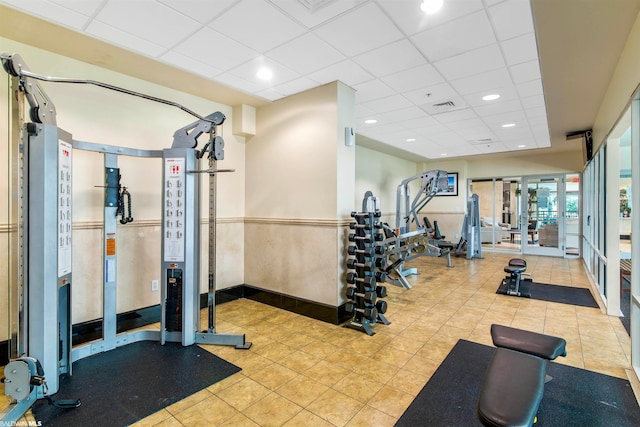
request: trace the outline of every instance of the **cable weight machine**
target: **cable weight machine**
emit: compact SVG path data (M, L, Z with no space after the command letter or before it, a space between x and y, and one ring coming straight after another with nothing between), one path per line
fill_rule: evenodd
M1 422L16 422L37 399L49 398L59 390L59 374L71 374L74 361L131 343L144 340L179 342L186 346L197 343L231 345L244 350L251 346L243 334L219 334L215 330L215 240L209 243L208 328L200 332L200 293L199 280L200 262L199 174L209 174L210 236L215 237L215 174L232 170L215 170L215 162L224 158L224 141L216 134L217 127L223 124L226 116L218 111L204 118L175 103L95 81L48 77L32 74L19 55L2 54L0 58L18 96L11 98L11 113L21 117L10 120L14 128L12 143L20 148L11 150L19 159L19 183L14 196L20 215L15 256L19 261L17 280L11 282L11 360L5 369L5 392L11 404L0 414ZM116 281L117 261L117 213L123 214L123 191L119 184L118 156L162 159L163 175L162 193L161 306L161 329L147 329L117 333ZM39 84L39 80L60 83L90 84L173 106L197 117L198 121L175 132L172 147L162 150L144 150L73 140L71 134L57 127L55 105ZM72 154L77 149L104 155L105 178L103 257L103 300L102 339L71 347L72 227ZM198 138L205 133L211 137L207 148L197 151ZM209 153L209 168L199 169L200 158ZM58 401L58 405L69 407L79 406L79 401ZM122 216L120 223L133 221L130 206L129 213ZM28 105L28 123L21 123L26 101ZM169 314L167 308L171 304L181 315Z

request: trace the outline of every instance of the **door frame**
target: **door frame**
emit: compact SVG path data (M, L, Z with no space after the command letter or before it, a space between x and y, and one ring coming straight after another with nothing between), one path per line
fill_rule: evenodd
M564 257L565 253L565 177L564 174L523 176L521 186L523 195L521 198L521 243L522 253L528 255L538 255L560 257ZM556 222L558 225L558 243L557 247L542 247L534 240L530 245L528 230L524 225L529 223L528 200L527 194L530 183L547 182L553 180L557 185L557 209Z

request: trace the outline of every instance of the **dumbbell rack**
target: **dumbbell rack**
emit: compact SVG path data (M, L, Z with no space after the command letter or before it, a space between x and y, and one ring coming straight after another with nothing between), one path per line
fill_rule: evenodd
M348 246L347 273L346 280L348 284L346 295L349 300L345 305L345 310L349 313L353 313L353 319L344 326L363 331L370 335L375 335L371 325L376 323L391 324L384 315L387 309L387 302L382 299L386 297L386 287L377 283L384 280L384 275L378 274L377 270L384 266L385 260L384 253L386 248L380 243L385 239L381 231L382 226L379 220L381 213L376 205L377 201L370 191L366 191L364 199L362 212L352 212L351 217L355 220L348 225L352 231L348 237Z

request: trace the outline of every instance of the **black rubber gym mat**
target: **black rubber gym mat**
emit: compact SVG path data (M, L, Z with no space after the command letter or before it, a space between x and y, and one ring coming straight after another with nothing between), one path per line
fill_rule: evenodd
M530 294L530 298L539 300L589 307L598 308L598 304L593 297L589 289L564 286L523 281L520 286L521 292ZM496 292L503 295L507 285L501 284Z
M573 427L597 426L636 427L640 424L640 409L632 391L629 381L585 370L550 362L546 371L554 379L545 385L544 395L538 413L538 421L536 427L552 426ZM476 414L478 398L484 374L494 350L492 347L463 340L459 340L452 350L399 420L395 426L481 426Z
M227 362L195 345L184 347L177 343L161 345L157 342L144 341L131 344L77 361L73 365L73 376L61 376L59 392L52 396L53 400L66 399L81 399L81 406L73 409L60 409L49 404L43 398L33 405L34 417L46 427L55 426L104 426L112 427L129 425L155 412L240 371L239 367Z

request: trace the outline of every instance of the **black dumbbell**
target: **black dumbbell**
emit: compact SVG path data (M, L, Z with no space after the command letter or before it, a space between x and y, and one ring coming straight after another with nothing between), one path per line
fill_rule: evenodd
M381 212L380 210L376 210L376 211L372 213L370 212L354 212L356 211L351 212L351 217L358 218L356 217L361 217L373 215L375 217L379 217L381 216Z
M366 271L371 271L373 267L372 267L371 263L360 263L353 259L349 259L348 261L347 259L347 267L351 269L362 268Z
M385 271L386 272L377 271L379 272L375 272L374 277L376 281L377 282L381 283L385 282L386 278L388 273Z
M386 263L386 259L384 258L376 258L375 263L376 267L384 269L383 268L385 267Z
M356 246L350 245L352 246L349 246L347 251L349 255L363 254L367 257L373 257L374 253L374 247L370 247L362 249L358 249Z
M377 286L375 290L376 293L379 298L385 298L387 295L387 290L386 286L382 286L381 284L381 286Z
M375 307L360 309L361 308L356 308L354 304L352 303L348 303L346 304L345 305L345 309L348 313L352 313L357 312L362 313L366 319L371 320L372 320L376 319L378 315L378 311Z
M364 224L360 224L353 222L352 221L349 225L349 228L352 229L358 229L371 230L372 228L371 224L366 223Z
M383 314L387 311L387 302L385 301L379 301L375 304L376 310L377 308L378 313Z
M362 283L366 286L364 287L372 288L375 286L376 282L375 278L372 276L368 276L361 278L355 273L348 273L346 279L347 283L351 284ZM385 296L386 294L386 289L385 291Z
M378 246L374 246L374 253L378 255L382 255L384 254L386 249L384 246L380 245Z
M355 287L349 287L346 292L346 296L350 299L355 299L355 297L361 297L366 303L371 304L375 304L377 297L376 293L372 291L366 291L363 293L358 293Z
M366 243L372 243L375 241L381 241L385 239L381 233L368 234L364 236L358 236L354 233L350 233L348 237L349 242L363 241Z

